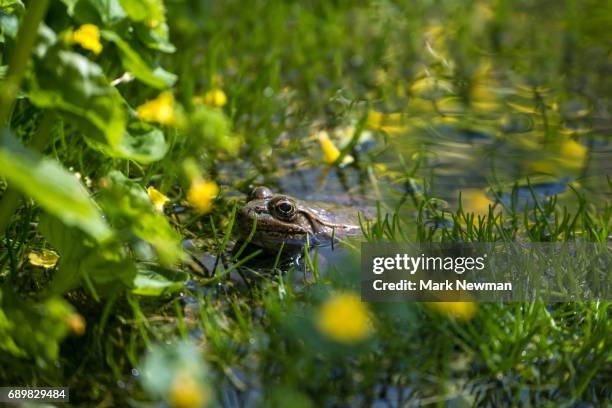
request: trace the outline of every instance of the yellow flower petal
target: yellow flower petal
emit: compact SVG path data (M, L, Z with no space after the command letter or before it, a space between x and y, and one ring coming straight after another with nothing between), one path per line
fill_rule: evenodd
M223 90L219 89L214 89L207 92L204 96L204 102L208 105L214 107L223 107L227 102L227 97Z
M176 123L176 113L174 108L175 102L172 93L168 91L164 91L155 99L148 101L141 105L136 109L138 117L146 121L159 123L163 125L172 125Z
M206 181L202 179L195 179L192 183L187 194L188 201L196 210L202 213L209 212L212 207L213 200L218 195L219 189L216 183L211 181Z
M98 27L92 24L84 24L72 33L72 41L78 44L85 49L89 50L97 54L101 52L103 47L100 41L100 31Z
M473 302L458 302L427 302L426 305L432 309L442 314L462 320L469 320L475 316L477 309L477 304Z
M373 329L369 311L365 304L362 303L359 297L351 293L341 293L335 295L324 303L319 310L316 317L316 322L317 326L322 333L331 339L338 342L348 344L360 342L368 337L371 333Z
M317 132L316 136L320 144L321 148L323 152L323 161L328 164L333 164L337 160L341 153L340 151L333 142L330 138L328 133L324 130ZM342 159L342 164L349 164L354 160L352 156L347 155Z
M28 254L28 259L30 263L35 266L39 266L48 269L55 267L59 258L59 255L53 251L44 249L41 253L35 252L33 251Z
M405 124L406 116L402 113L386 113L375 111L369 111L366 122L366 126L370 129L382 131L390 135L394 134L403 133L409 128Z
M163 209L166 202L170 201L168 197L163 194L153 187L151 186L147 188L147 193L154 207L158 212L163 213Z
M206 406L210 400L210 394L207 388L201 384L191 375L187 372L178 373L173 380L168 392L168 401L171 406L175 408L198 408Z
M340 151L334 144L329 137L328 133L325 131L320 131L317 135L320 144L323 151L323 158L326 163L331 164L335 162L340 155Z
M559 150L560 158L582 164L587 154L588 149L583 145L571 139L567 139L560 142L559 146Z
M466 189L461 191L461 197L464 210L465 213L474 213L478 215L487 215L489 212L489 206L493 206L495 203L489 199L483 191L475 189Z

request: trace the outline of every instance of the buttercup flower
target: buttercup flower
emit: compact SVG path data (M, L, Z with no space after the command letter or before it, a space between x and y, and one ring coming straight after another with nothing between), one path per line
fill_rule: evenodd
M478 215L487 215L489 212L489 207L493 207L495 203L489 199L483 191L475 189L465 189L461 191L461 196L464 210L469 213L472 212Z
M567 139L561 141L559 145L559 156L564 164L573 164L578 168L582 167L583 164L589 150L582 144L571 139Z
M156 189L151 186L147 188L147 193L154 207L158 212L163 213L164 204L169 201L169 198L160 192Z
M199 383L193 376L186 372L180 372L173 380L168 393L168 401L172 407L179 408L199 408L208 404L210 397L208 390Z
M333 164L337 160L341 153L341 152L338 148L330 138L328 133L324 130L317 132L316 137L320 144L323 154L323 161L328 164ZM347 155L342 159L342 164L349 164L354 160L352 156Z
M323 153L323 158L326 163L331 164L335 162L341 153L340 151L331 140L327 132L323 130L317 133L317 137L321 146Z
M223 90L216 88L218 89L213 89L207 92L204 96L204 102L208 105L214 107L223 107L227 102L227 97Z
M89 50L98 55L102 50L102 45L100 41L100 31L98 27L92 24L84 24L72 33L72 37L71 39L73 42L78 44L85 49Z
M198 178L193 181L187 195L189 203L198 211L202 213L208 213L212 207L212 202L219 192L219 188L215 182L205 180Z
M156 122L163 125L172 125L176 123L176 113L174 108L175 102L172 93L168 91L164 91L156 98L146 102L137 108L137 115L143 120L151 122Z
M337 342L349 344L361 341L368 337L372 331L372 324L369 311L366 306L362 303L359 297L351 293L341 293L335 295L324 303L319 310L316 317L316 323L320 331L329 338Z
M405 132L408 128L405 124L406 119L404 113L386 113L375 111L369 111L366 122L366 126L370 129L383 131L388 134L396 134Z

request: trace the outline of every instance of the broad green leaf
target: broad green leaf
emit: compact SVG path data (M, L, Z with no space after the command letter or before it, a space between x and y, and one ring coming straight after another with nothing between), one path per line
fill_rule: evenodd
M135 25L135 31L138 37L148 48L167 53L172 53L176 51L176 47L169 41L169 32L167 24L163 23L156 28L152 29L144 24L140 23Z
M162 0L120 0L123 7L129 18L136 23L134 26L137 36L147 47L164 52L171 53L177 49L169 42L169 34L168 25L166 24L165 7Z
M121 287L128 288L132 287L136 271L134 263L130 260L124 247L114 240L103 244L94 243L78 229L64 225L57 219L48 215L42 215L39 224L39 230L46 239L60 254L60 258L50 290L54 294L62 294L83 284L85 278L94 284L94 290L101 293Z
M90 197L88 192L78 179L56 162L26 148L5 129L0 138L0 176L6 178L8 183L26 195L37 201L45 210L54 215L67 225L78 227L99 242L109 239L112 234L95 203Z
M155 25L156 21L158 23L165 22L165 10L162 0L120 0L121 5L130 19L137 22L147 22L151 25Z
M142 127L136 129L131 128L129 133L125 133L119 146L111 147L104 143L99 143L90 139L85 139L90 146L110 156L120 158L127 159L146 164L162 159L165 155L168 149L163 132L156 128L150 126Z
M115 243L111 245L99 247L94 251L90 252L87 257L82 260L79 266L82 273L88 277L94 284L109 287L115 287L117 283L122 288L131 288L136 274L136 268L132 260L128 258L128 255L124 248Z
M189 276L188 272L174 271L152 265L147 267L139 266L137 275L134 281L134 287L132 293L145 296L160 296L164 294L171 293L182 289Z
M28 95L32 103L41 108L50 109L56 109L63 113L69 120L77 123L81 131L88 137L107 144L112 147L119 146L122 142L126 123L123 100L116 90L108 82L100 66L77 53L61 50L56 45L48 48L41 61L36 64L35 75L31 77Z
M176 82L177 76L166 71L160 67L151 68L137 52L132 49L130 45L114 32L107 30L103 30L101 34L103 38L115 44L119 50L123 67L141 81L148 85L158 89L164 89L172 86Z
M41 40L35 51L40 61L36 66L35 74L30 78L30 87L28 95L32 103L41 108L54 109L61 113L68 122L75 125L90 146L112 157L132 160L144 163L149 163L160 159L165 155L167 148L163 134L153 127L131 126L129 133L126 129L126 103L115 88L110 85L100 66L79 54L59 49L55 33L45 26L41 30Z
M79 0L73 8L73 15L75 19L81 23L85 23L98 22L105 26L109 26L119 22L127 16L121 5L119 0Z
M147 242L154 247L161 262L170 264L182 257L182 250L180 236L170 225L165 217L156 211L144 189L136 183L128 179L121 173L117 171L113 171L106 176L105 187L100 193L99 201L113 226L120 231L129 231L136 237Z

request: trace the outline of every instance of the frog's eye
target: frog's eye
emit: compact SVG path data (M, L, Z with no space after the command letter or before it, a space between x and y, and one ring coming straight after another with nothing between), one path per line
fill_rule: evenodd
M279 199L274 200L271 204L273 214L278 218L285 221L291 221L295 217L296 211L296 203L289 199L284 197L280 197Z

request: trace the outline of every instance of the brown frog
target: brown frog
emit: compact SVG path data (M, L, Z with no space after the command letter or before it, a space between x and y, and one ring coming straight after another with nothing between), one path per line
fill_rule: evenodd
M358 216L358 210L350 207L336 206L316 202L302 201L283 194L274 194L268 187L257 187L250 194L247 202L238 212L237 221L243 237L248 237L255 223L255 232L250 243L267 249L278 250L284 242L286 249L293 250L301 248L308 241L312 245L323 245L330 244L336 238L343 238L361 234Z

